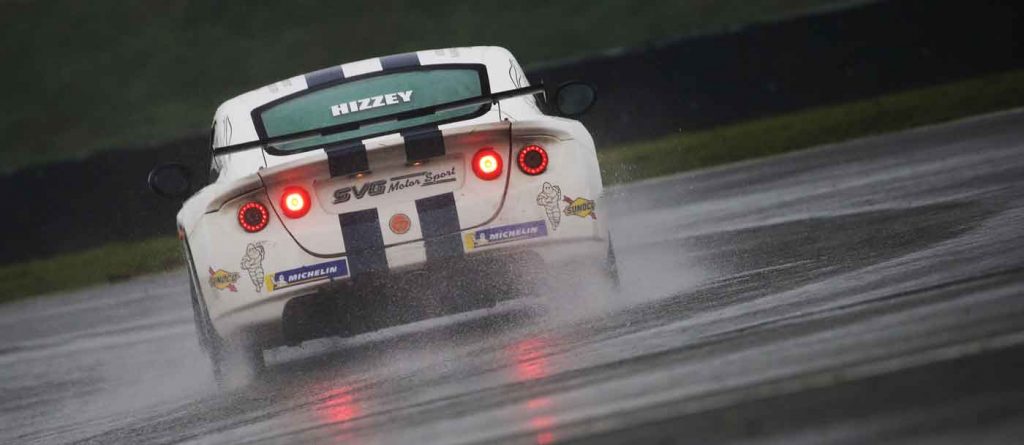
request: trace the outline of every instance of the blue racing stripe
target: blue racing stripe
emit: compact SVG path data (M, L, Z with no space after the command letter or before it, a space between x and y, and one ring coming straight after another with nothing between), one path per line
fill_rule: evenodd
M416 52L409 52L411 53L406 53L381 57L380 62L383 70L386 71L394 69L421 65L421 63Z
M379 272L389 270L380 226L378 213L376 208L340 214L339 219L341 227L345 250L352 277L369 272Z
M311 89L319 85L320 85L345 79L341 65L321 69L310 73L305 74L305 79L307 84L307 88Z
M420 199L415 202L426 249L426 256L428 261L439 258L461 256L464 252L460 234L460 223L453 193L448 193Z

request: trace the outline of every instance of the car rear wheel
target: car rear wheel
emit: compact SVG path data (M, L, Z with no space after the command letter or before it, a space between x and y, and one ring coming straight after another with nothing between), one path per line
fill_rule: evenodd
M611 234L609 231L608 238L608 243L607 254L604 267L606 276L607 276L611 283L613 290L617 290L620 289L620 280L618 266Z
M190 283L191 299L193 314L194 325L198 342L203 351L208 353L215 345L218 339L216 337L208 327L207 316L203 310L196 290L194 284Z
M221 338L214 330L208 314L204 309L195 286L195 280L190 280L191 299L196 333L199 344L211 361L215 381L222 387L236 383L243 383L254 377L258 376L264 372L265 366L261 348L241 342L230 343Z
M265 363L262 349L256 346L244 344L225 344L210 353L211 362L213 366L214 378L222 388L246 383L261 376L265 371Z

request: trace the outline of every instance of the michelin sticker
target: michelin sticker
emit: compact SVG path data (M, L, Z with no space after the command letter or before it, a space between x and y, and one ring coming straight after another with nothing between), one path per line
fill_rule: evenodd
M547 236L547 228L544 220L540 220L531 222L489 228L465 233L465 242L468 250L496 245L509 242L541 237Z
M266 287L269 291L273 291L301 284L305 284L325 280L330 280L349 276L349 270L346 257L342 259L278 272L272 275L266 275L265 280Z

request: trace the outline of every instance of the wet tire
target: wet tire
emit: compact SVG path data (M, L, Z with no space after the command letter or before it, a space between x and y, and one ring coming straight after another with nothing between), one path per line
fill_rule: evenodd
M213 329L208 315L199 303L197 298L193 298L193 309L196 333L200 345L210 360L214 379L222 388L228 385L247 382L263 373L266 368L261 349L251 346L230 344L221 338ZM197 295L193 288L193 296Z
M203 304L198 286L198 277L192 257L189 243L187 238L183 240L184 244L184 256L187 263L187 269L189 281L190 298L193 312L193 318L196 335L200 347L213 361L213 357L222 346L223 342L213 329L212 324Z
M605 275L606 275L611 283L613 289L616 290L620 289L620 279L617 261L616 259L614 247L610 231L608 237L608 243L607 254L604 266Z
M213 377L221 388L236 384L243 384L261 375L265 370L265 364L261 349L257 347L243 344L230 344L220 337L214 330L208 314L202 305L192 276L190 280L190 290L194 321L198 343L210 360L213 371ZM195 272L190 270L190 275Z
M243 385L263 375L266 369L262 349L254 346L225 344L210 353L210 357L213 369L214 379L221 388Z
M194 285L190 283L191 299L193 314L193 319L198 343L202 350L208 353L208 351L215 347L216 339L215 334L208 328L207 317L200 304L197 292Z
M198 342L200 346L210 359L215 380L221 388L238 383L244 384L264 373L265 365L262 348L242 342L229 342L219 336L214 329L208 313L205 308L198 289L198 279L187 238L185 241L185 256L188 266L190 296L193 310L193 318Z

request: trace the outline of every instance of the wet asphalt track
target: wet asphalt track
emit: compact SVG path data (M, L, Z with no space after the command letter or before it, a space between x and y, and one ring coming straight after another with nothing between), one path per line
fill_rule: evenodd
M219 393L195 341L183 272L0 307L0 442L199 443L466 443L503 441L543 444L568 440L660 443L726 441L759 442L1014 442L1024 433L1024 111L854 142L616 189L602 217L610 216L625 284L621 295L557 295L345 340L320 341L267 354L274 367L266 381Z

